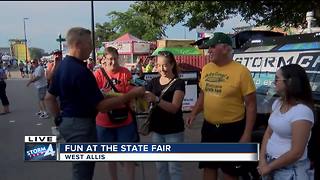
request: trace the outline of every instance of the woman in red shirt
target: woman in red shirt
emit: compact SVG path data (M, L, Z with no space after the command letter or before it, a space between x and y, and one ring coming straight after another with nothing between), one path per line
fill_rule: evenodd
M115 109L107 113L103 113L99 112L96 119L98 142L128 142L130 143L139 141L139 136L133 114L129 109L130 109L128 104L120 104ZM101 62L102 62L102 67L94 72L95 77L99 88L104 92L105 96L110 96L121 95L122 93L126 93L132 88L131 83L132 76L129 70L125 68L120 66L118 60L119 55L116 49L112 47L105 48L105 55ZM117 174L117 166L116 162L108 162L110 175L112 180L118 179ZM125 162L124 164L127 170L126 176L127 174L128 179L134 179L134 162Z

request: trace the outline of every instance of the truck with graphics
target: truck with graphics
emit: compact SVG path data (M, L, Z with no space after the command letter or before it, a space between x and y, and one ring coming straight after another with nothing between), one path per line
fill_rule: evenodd
M308 74L316 106L317 112L319 115L320 99L320 33L311 33L307 34L272 37L267 37L253 38L246 42L240 49L236 49L234 55L233 59L249 68L257 88L257 105L258 115L263 116L267 116L271 111L271 106L275 98L275 94L273 82L275 77L275 72L281 67L288 64L298 64L304 68Z

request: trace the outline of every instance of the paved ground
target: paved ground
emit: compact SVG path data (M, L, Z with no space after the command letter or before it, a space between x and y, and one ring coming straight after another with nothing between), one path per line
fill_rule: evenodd
M34 115L37 110L37 98L35 88L32 86L26 88L27 78L23 79L19 77L19 72L11 72L11 79L7 80L7 93L10 103L11 113L6 115L0 116L0 170L0 180L40 180L44 179L49 180L67 180L71 179L71 163L67 162L23 162L24 135L51 135L51 131L52 121L49 119L40 119ZM156 179L156 174L154 162L139 162L136 171L136 180L151 180ZM184 162L183 164L184 172L183 179L201 179L201 172L198 168L198 163L194 162ZM200 142L200 134L201 122L199 119L191 129L186 129L185 136L185 140L188 142ZM103 163L99 162L96 165L94 180L108 180L109 178L108 173ZM141 142L151 142L150 135L146 137L141 137ZM119 179L123 179L123 170L119 169L121 175Z

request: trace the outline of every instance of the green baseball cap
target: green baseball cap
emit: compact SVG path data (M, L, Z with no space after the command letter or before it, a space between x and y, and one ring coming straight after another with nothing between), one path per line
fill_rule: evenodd
M232 46L232 41L230 37L226 34L221 32L215 32L205 43L206 46L210 47L214 46L218 44L227 44L231 46Z

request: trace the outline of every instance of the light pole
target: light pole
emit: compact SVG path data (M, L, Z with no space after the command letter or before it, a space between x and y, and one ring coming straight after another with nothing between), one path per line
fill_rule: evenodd
M94 20L94 4L92 0L91 3L91 21L92 37L92 44L93 48L92 57L94 61L95 62L96 62L96 58L95 45L95 35Z
M30 18L23 18L24 26L24 34L25 44L25 48L26 62L28 61L28 57L27 54L28 56L27 51L28 53L27 43L26 28L26 23L24 22Z

